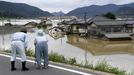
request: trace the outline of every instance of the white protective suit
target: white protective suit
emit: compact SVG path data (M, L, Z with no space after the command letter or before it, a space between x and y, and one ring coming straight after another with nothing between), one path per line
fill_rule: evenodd
M9 61L15 61L16 57L16 52L18 52L20 56L22 62L26 61L26 57L25 50L27 47L28 42L27 38L27 34L23 32L18 32L14 33L12 37L11 48L11 60Z

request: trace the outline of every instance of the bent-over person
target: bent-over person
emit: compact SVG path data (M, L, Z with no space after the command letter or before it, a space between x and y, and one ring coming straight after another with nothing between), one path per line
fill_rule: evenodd
M27 47L28 42L27 37L28 39L26 32L27 34L27 30L24 28L22 29L20 30L22 31L14 33L12 37L11 44L11 61L10 59L11 63L11 71L12 71L16 70L15 66L16 54L18 52L21 59L22 65L22 71L26 71L30 69L28 68L26 68L26 56L25 51Z

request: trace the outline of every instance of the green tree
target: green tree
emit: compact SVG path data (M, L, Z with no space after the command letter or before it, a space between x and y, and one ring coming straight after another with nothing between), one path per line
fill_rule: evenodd
M109 12L103 15L106 17L112 19L116 19L116 17L113 13Z

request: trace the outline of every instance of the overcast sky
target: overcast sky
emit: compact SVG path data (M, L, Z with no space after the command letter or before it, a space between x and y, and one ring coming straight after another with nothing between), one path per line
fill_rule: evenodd
M118 5L122 4L126 4L134 2L134 0L1 0L4 1L12 2L21 3L25 3L30 5L35 6L45 11L53 12L62 11L65 13L66 13L76 8L85 6L89 6L94 4L95 5L99 5L114 4L118 4Z

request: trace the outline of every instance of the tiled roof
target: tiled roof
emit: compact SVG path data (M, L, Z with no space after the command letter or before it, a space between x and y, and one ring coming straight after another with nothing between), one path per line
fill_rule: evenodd
M130 35L127 33L105 33L104 35L108 38L130 38Z
M134 24L134 20L128 20L130 21L126 21L126 24Z
M94 24L99 25L125 25L125 21L116 20L113 20L109 21L97 21L93 22Z
M110 19L102 16L94 16L96 17L89 18L87 22L89 23L95 21L109 21L114 19Z

